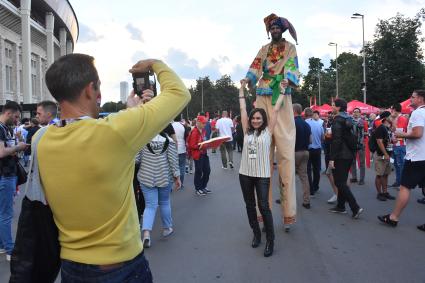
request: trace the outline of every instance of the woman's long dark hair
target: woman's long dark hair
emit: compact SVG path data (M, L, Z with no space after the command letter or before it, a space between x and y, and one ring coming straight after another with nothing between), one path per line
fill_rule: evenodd
M253 118L254 114L258 112L259 113L261 114L263 121L263 123L257 131L257 136L259 136L266 127L267 129L268 123L267 115L264 109L260 108L255 108L250 112L248 120L248 131L247 129L248 134L252 134L256 131L255 130L252 125L251 121Z

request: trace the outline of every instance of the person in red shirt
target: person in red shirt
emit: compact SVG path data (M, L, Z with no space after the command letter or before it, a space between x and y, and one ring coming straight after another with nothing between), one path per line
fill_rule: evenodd
M404 163L404 158L406 154L406 150L405 141L403 138L397 138L393 145L393 153L394 165L396 173L396 178L395 182L390 187L399 187L401 179L401 174ZM396 102L391 108L391 115L393 119L393 127L396 131L403 132L407 133L408 119L401 114L401 110L402 108L400 104Z
M204 196L212 192L207 188L207 186L209 179L210 171L210 164L206 149L200 149L199 144L205 140L205 132L204 128L207 121L206 116L198 116L196 120L196 124L190 133L188 137L187 145L189 154L193 159L195 164L195 171L194 182L196 194L200 196Z

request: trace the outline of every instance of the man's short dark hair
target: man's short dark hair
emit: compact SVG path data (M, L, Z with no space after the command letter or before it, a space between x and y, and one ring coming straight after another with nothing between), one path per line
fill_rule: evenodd
M309 107L308 107L304 109L304 113L305 117L311 117L313 114L313 110Z
M313 111L313 113L319 115L320 117L320 112L318 110L314 110L316 111Z
M334 102L335 106L340 108L339 112L345 112L347 109L347 104L346 100L345 100L341 98L338 98L334 100Z
M69 54L61 57L52 64L47 71L45 76L46 80L46 84L53 97L59 102L66 100L67 101L75 101L79 96L81 92L86 86L92 82L94 83L94 87L96 88L99 80L99 77L96 69L94 65L94 58L91 56L83 54Z
M2 113L5 113L6 111L19 112L17 111L22 112L22 108L21 107L17 102L13 101L7 101L5 105L4 105L2 109Z
M400 103L396 103L392 105L391 108L395 110L397 112L401 112L402 108Z
M301 115L302 113L302 108L301 104L296 103L292 105L293 107L294 114L295 112L297 115Z
M357 107L353 109L353 112L357 110L360 112L358 113L361 113L361 109Z
M58 108L57 104L55 102L46 100L47 101L43 101L37 104L37 107L42 107L45 112L51 113L53 117L55 117L57 116Z
M39 120L35 118L32 118L31 121L31 123L35 125L36 126L40 125L39 124Z
M425 101L425 90L420 89L418 90L414 90L413 92L420 96L422 96Z

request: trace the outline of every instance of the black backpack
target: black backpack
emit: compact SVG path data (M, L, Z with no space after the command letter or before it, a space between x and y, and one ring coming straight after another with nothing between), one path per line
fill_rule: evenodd
M344 134L343 138L346 144L350 150L355 151L359 149L358 146L358 136L356 131L355 126L351 117L350 117L346 119L345 127L346 125L346 130Z
M374 153L374 151L375 153L378 147L376 138L375 134L375 130L372 130L371 133L368 143L369 148L370 152Z

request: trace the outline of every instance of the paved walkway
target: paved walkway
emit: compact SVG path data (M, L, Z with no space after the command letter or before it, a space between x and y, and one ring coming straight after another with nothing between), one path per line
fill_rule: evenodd
M212 171L209 186L213 194L206 196L195 196L193 189L193 175L187 175L185 180L186 190L173 193L173 213L175 234L167 240L160 237L160 218L156 219L151 248L146 250L146 255L150 263L155 282L207 283L212 282L327 282L386 282L425 282L424 254L425 250L425 233L416 229L416 225L425 223L425 206L415 202L421 195L419 190L414 191L410 202L398 227L396 229L379 224L376 216L390 211L395 201L378 202L373 185L374 171L367 171L366 186L353 185L352 189L359 203L365 210L359 220L353 220L349 215L337 215L327 211L330 205L325 202L331 195L326 177L322 175L319 194L312 200L312 208L308 211L299 204L297 222L290 233L285 233L280 219L281 215L278 205L274 204L273 213L276 233L275 252L271 258L263 258L264 240L257 250L250 247L252 236L248 223L237 176L238 170L221 170L220 154L210 154ZM0 282L8 282L9 268L4 256L0 256ZM298 205L302 199L301 188L297 179ZM239 168L240 153L235 152L235 168ZM278 190L274 189L274 199L278 199ZM396 189L390 189L391 194L396 195ZM16 210L15 225L18 216Z

